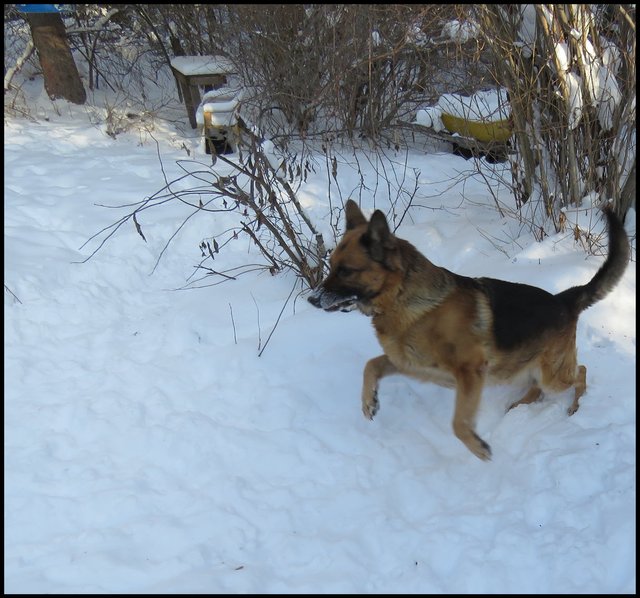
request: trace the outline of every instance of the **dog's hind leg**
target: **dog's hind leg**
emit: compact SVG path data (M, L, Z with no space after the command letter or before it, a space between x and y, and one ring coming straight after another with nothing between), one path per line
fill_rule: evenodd
M572 415L579 409L579 400L586 390L586 367L577 363L576 336L576 321L572 321L571 328L565 329L562 334L558 333L542 355L539 363L541 376L539 382L543 390L557 393L565 391L572 387L574 388L574 399L567 411L568 415Z
M586 390L586 366L578 365L575 346L575 332L573 336L569 336L568 341L551 351L547 352L541 362L541 378L540 383L543 389L555 392L562 392L572 387L574 388L574 399L572 405L567 409L568 415L573 415L579 407L579 400Z
M379 380L384 377L393 373L397 373L397 369L385 354L368 361L364 369L362 395L362 409L364 416L368 419L373 419L379 408L379 402L377 397Z
M510 405L507 410L508 411L520 405L525 404L529 404L538 401L542 397L542 392L541 388L537 386L533 386L527 392L524 397Z
M575 395L574 401L568 410L568 415L573 415L577 410L579 406L579 400L586 390L586 367L582 365L578 365L577 370L576 379L574 383Z

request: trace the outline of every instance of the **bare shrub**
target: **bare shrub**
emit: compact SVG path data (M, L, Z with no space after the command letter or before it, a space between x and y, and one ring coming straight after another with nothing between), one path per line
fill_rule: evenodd
M225 48L251 90L250 100L259 116L259 126L275 135L279 123L271 117L276 109L282 112L290 134L298 133L304 137L345 133L349 138L361 133L374 140L386 133L394 121L410 112L434 94L435 82L443 79L434 61L429 40L441 33L443 22L455 13L448 5L271 5L267 6L239 5L228 8L228 25L219 34Z
M66 17L71 44L85 62L89 90L105 88L126 97L126 92L149 103L144 86L157 85L161 64L168 65L173 56L215 54L229 58L242 78L244 90L243 116L271 137L281 139L322 137L326 143L340 134L352 139L362 135L376 142L385 139L395 141L392 129L411 116L417 106L432 102L444 91L460 91L485 81L477 45L473 41L459 47L443 34L443 27L453 19L464 17L459 5L165 5L75 5Z
M159 261L173 239L191 218L199 214L227 212L236 216L235 224L222 231L213 231L211 236L202 240L200 246L202 261L195 268L196 277L190 277L188 287L203 286L202 282L212 277L216 278L215 284L257 269L263 269L275 274L283 270L293 270L306 286L314 288L323 280L327 253L322 234L318 232L297 198L292 182L304 176L302 172L295 172L261 140L241 122L242 138L238 159L230 159L223 155L213 156L215 164L207 165L193 161L183 162L184 175L167 183L150 197L131 206L109 206L130 209L127 214L89 239L86 244L97 241L98 245L87 259L93 257L102 247L125 223L132 222L141 238L146 241L138 216L147 210L162 206L169 202L179 202L188 208L190 213L177 228L158 257ZM260 264L246 264L232 270L220 271L206 265L226 246L242 236L248 236L266 261ZM220 161L229 168L220 168Z
M241 5L138 5L132 10L145 23L149 43L170 60L172 55L218 54L229 58L242 78L245 91L243 110L246 117L271 137L312 137L345 134L351 138L361 134L376 140L387 133L394 122L412 112L417 105L433 99L452 83L460 89L477 70L477 52L465 52L463 61L441 42L443 25L457 16L458 5ZM452 68L452 59L458 64Z

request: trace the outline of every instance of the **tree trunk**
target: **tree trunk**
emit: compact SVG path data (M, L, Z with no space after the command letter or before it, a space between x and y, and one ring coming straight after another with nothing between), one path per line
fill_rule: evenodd
M37 50L44 77L44 87L51 99L63 98L77 104L84 104L86 100L86 93L68 44L64 25L59 13L29 13L25 15L30 26L34 45Z

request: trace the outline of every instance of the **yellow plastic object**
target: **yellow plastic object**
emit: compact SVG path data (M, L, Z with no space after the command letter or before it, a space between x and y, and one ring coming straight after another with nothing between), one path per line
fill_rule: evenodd
M466 137L471 137L483 142L506 142L510 137L512 133L511 125L509 120L487 121L478 121L468 120L445 113L441 113L441 118L442 122L449 132L456 133Z

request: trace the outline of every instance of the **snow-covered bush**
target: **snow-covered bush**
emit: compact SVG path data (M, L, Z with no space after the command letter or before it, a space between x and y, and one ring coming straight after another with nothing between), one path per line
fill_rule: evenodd
M586 197L599 203L612 199L620 216L624 215L635 200L636 136L635 132L636 106L635 66L636 62L635 9L632 5L538 5L480 5L476 11L486 42L493 52L496 79L508 89L514 123L515 153L512 157L513 189L518 203L539 235L544 235L547 228L557 231L564 229L566 208L579 208Z

